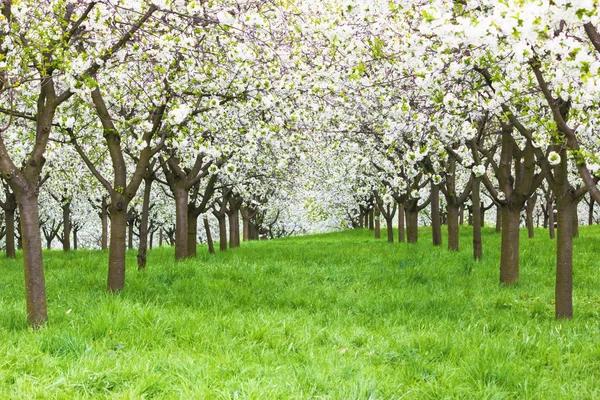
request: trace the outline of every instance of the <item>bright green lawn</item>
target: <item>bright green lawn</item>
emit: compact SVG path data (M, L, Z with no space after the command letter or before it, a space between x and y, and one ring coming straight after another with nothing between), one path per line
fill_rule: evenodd
M202 246L199 259L173 264L173 249L163 248L150 252L147 272L137 273L134 252L129 253L126 291L119 295L104 294L107 254L99 251L53 252L46 253L46 276L50 325L35 333L26 327L21 260L0 262L0 398L87 398L276 399L280 398L359 399L591 399L600 397L600 227L581 228L581 237L575 241L575 320L558 322L553 319L554 244L541 229L533 241L522 235L521 282L512 288L498 285L499 234L484 230L484 262L472 262L469 228L463 227L460 254L430 246L430 230L423 228L419 245L390 244L372 239L372 232L361 230L256 243L244 243L241 249L210 257Z

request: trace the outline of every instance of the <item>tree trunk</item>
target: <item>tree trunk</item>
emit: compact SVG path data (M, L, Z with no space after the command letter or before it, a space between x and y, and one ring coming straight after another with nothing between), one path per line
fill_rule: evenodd
M404 206L400 204L398 206L398 242L402 243L403 242L405 241L405 213Z
M242 228L243 234L243 241L248 241L249 239L249 212L243 209L242 211L243 225L243 230Z
M518 280L519 274L519 232L520 210L516 209L511 210L510 206L504 206L502 209L502 232L500 270L500 282L507 285L513 284Z
M557 245L556 268L555 305L555 315L557 319L571 319L573 315L572 302L572 256L573 228L574 224L573 220L574 214L573 208L575 204L571 199L568 193L561 196L557 196Z
M375 229L374 224L374 211L372 208L368 213L369 220L369 224L368 225L370 230L374 230Z
M220 251L223 252L227 250L227 231L226 224L227 224L225 215L221 215L223 216L217 216L218 221L219 225L219 241L220 239L219 245Z
M63 215L63 251L70 251L71 247L70 235L71 231L70 207L70 206L70 201L62 205Z
M463 225L464 223L464 204L462 204L458 207L459 225Z
M375 239L379 239L381 238L380 225L380 211L378 207L379 206L375 206L374 215L374 233Z
M207 239L207 243L210 255L211 254L215 254L214 244L211 233L210 226L208 219L209 218L205 215L203 219L203 222L206 235Z
M447 216L448 238L448 250L455 251L459 251L459 230L460 218L459 216L461 208L457 206L453 205L447 205Z
M406 221L407 237L407 243L417 243L418 239L418 211L409 208L405 210Z
M528 232L528 237L531 238L529 239L534 238L535 230L534 232L533 212L534 212L537 199L537 195L535 193L528 199L526 209L526 224Z
M133 249L133 240L134 232L133 234L134 228L134 223L135 222L131 221L127 223L128 238L127 243L127 247L129 250Z
M388 241L389 243L393 243L394 241L393 222L393 217L386 219L387 233Z
M197 230L198 216L200 215L193 213L188 207L188 220L187 249L189 258L193 258L197 256Z
M35 328L39 327L47 322L46 294L42 252L41 237L39 221L38 195L35 193L23 193L18 200L18 204L20 213L21 236L23 243L23 251L27 314L29 324Z
M108 208L106 196L103 196L101 206L102 208L100 214L102 227L101 240L101 249L105 251L108 247Z
M159 247L162 247L163 243L163 229L161 229L163 228L159 229Z
M185 259L188 255L188 203L189 191L182 187L176 186L173 191L175 199L176 212L175 235L175 259L178 260Z
M110 244L109 251L109 265L107 287L108 292L119 292L124 288L125 276L126 245L127 223L127 204L123 204L123 201L118 201L116 207L114 200L110 210L111 220Z
M440 213L439 196L439 186L432 184L431 187L431 201L430 208L431 206L432 229L432 241L434 246L441 246L442 242L441 223Z
M502 215L503 217L502 207L498 205L496 207L496 219L495 232L497 233L501 232L502 226Z
M77 233L78 235L78 230L74 230L73 233L73 249L76 250L78 249L78 238Z
M230 238L229 242L230 248L234 248L239 247L239 210L232 205L230 205L230 211L227 215L229 224L229 232Z
M482 239L481 235L482 219L483 221L480 196L480 179L476 178L473 183L471 195L472 197L473 237L473 255L475 260L482 260Z
M571 207L573 215L572 220L573 226L572 230L573 238L578 238L579 236L579 228L578 207L578 201L575 201Z
M480 213L480 217L481 215L480 222L480 227L484 227L485 225L485 214L487 210L486 209L483 202L480 202L480 207L479 205Z
M149 211L150 207L150 200L152 180L150 179L144 179L144 188L142 210L139 231L139 244L137 258L138 270L142 270L146 268L147 260L148 236Z
M236 247L240 247L241 243L240 236L240 222L239 224L240 218L239 207L236 207L235 210L234 223L234 227L235 237Z
M15 210L9 210L5 212L6 226L6 257L13 260L16 256L15 243Z
M550 203L549 214L549 235L550 239L554 239L555 237L555 222L554 211L552 203Z
M52 243L53 237L51 236L46 238L47 245L47 249L50 250L52 247Z
M590 201L588 210L589 214L588 215L588 225L593 225L594 219L594 210L595 200L590 195Z

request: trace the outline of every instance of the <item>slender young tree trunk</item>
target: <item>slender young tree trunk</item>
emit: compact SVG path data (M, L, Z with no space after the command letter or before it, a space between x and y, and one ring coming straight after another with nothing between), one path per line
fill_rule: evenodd
M47 245L47 249L50 250L52 247L52 239L54 239L50 236L51 237L46 238Z
M442 242L441 223L440 211L439 198L439 186L431 184L431 201L430 208L431 206L432 229L432 241L434 246L441 246Z
M159 230L159 247L162 247L163 243L163 232L162 228L160 229Z
M588 211L588 225L593 225L594 219L594 210L595 200L590 195L590 201Z
M375 206L374 215L374 233L375 239L379 239L381 238L380 225L380 211L378 207L379 206Z
M405 213L404 206L399 204L398 207L398 242L400 242L401 243L405 241Z
M501 232L502 226L502 215L503 217L502 207L498 205L496 207L496 219L495 232L497 233Z
M555 303L555 314L557 319L571 319L573 315L572 302L572 276L573 228L574 224L573 219L574 213L573 211L574 203L568 193L561 196L557 196L557 247L556 270Z
M447 216L448 238L448 250L455 251L459 251L459 229L460 219L459 217L460 207L453 205L448 204L447 209Z
M127 247L129 250L133 249L133 233L134 223L133 221L129 221L127 225L128 236L127 243Z
M207 243L210 255L211 254L215 254L214 244L211 233L210 226L208 219L209 218L205 215L203 219L203 222L205 231L207 238Z
M5 212L6 226L6 257L13 260L16 256L15 243L15 210L9 210Z
M121 201L119 205L111 205L111 228L109 254L109 265L107 285L108 292L119 292L124 288L125 276L126 245L127 225L127 205Z
M555 237L555 224L554 211L552 207L552 204L550 204L549 217L549 235L550 239L554 239Z
M35 328L39 327L47 322L46 296L42 252L41 238L39 220L38 195L35 193L22 193L18 200L18 204L20 213L21 237L23 241L23 251L25 282L27 315L29 324Z
M70 200L67 204L63 204L62 208L63 212L63 251L70 251L71 247L70 234L71 230L70 207Z
M481 215L480 222L480 227L484 227L485 225L485 217L486 209L484 206L483 202L480 202L479 208L480 210L480 217Z
M528 199L526 209L526 222L528 233L528 237L531 238L529 239L534 238L535 230L534 232L533 212L534 212L537 199L537 195L535 193Z
M374 230L375 229L374 222L374 211L375 210L371 209L368 214L369 220L369 228L370 230Z
M75 230L73 232L73 249L76 250L78 249L78 238L77 236L78 232L79 231Z
M516 209L511 210L509 206L504 206L502 209L502 236L501 249L500 272L500 282L507 285L515 283L519 277L519 232L520 212Z
M462 204L458 207L459 225L463 225L464 223L464 204Z
M150 200L152 179L144 179L144 188L142 208L139 231L139 244L137 258L138 270L142 270L146 268L147 260L148 238L148 226L149 218Z
M101 246L102 250L106 250L108 247L108 210L107 201L105 196L103 196L101 206L102 208L100 213L102 229L101 238Z
M175 187L173 193L175 198L176 212L175 235L175 259L178 260L185 259L188 255L188 202L189 192L183 187Z
M405 209L406 224L407 234L407 243L417 243L418 239L418 211L411 209Z
M473 255L475 260L482 260L482 239L481 235L482 219L483 221L482 214L480 195L480 179L476 178L473 183L471 195L472 196L473 224Z
M573 216L572 218L573 226L572 230L573 238L578 238L579 236L579 227L578 206L579 201L574 201L574 202L571 208L572 210Z

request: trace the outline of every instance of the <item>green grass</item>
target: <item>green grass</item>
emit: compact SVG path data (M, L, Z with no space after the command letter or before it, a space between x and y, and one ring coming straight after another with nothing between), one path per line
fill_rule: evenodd
M503 287L498 284L499 234L484 230L484 261L472 262L469 229L464 227L462 233L460 253L432 247L429 229L423 228L418 245L392 244L374 240L370 231L360 230L264 242L244 243L241 249L210 257L202 247L197 260L173 263L173 249L163 248L150 251L148 270L139 274L135 267L135 252L128 253L127 289L119 295L104 294L107 254L99 251L46 252L46 276L50 325L36 332L26 327L21 260L1 261L0 300L0 399L145 398L230 399L600 399L600 282L598 249L600 227L581 228L581 237L575 241L574 320L555 322L553 305L555 245L541 229L534 240L521 237L521 280L515 287Z

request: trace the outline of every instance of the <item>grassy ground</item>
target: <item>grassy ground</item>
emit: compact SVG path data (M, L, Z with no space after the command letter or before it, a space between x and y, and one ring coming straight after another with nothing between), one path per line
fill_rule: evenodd
M498 285L499 236L488 229L484 233L484 261L472 262L468 227L462 230L461 253L431 247L430 230L422 229L419 245L390 244L372 239L372 232L361 230L257 243L244 243L242 248L212 257L202 248L198 259L174 265L172 249L162 248L150 252L148 270L139 274L135 269L135 253L128 254L127 288L119 295L104 294L107 254L100 251L50 252L45 255L50 326L34 333L26 327L21 260L0 262L0 398L64 398L299 399L585 399L600 398L600 285L598 246L600 227L583 228L575 244L575 320L558 322L553 319L554 245L542 229L532 241L522 236L521 281L512 288Z

